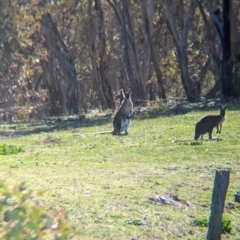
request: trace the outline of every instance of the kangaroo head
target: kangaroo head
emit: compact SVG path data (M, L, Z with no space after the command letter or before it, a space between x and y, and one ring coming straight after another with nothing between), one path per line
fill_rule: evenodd
M220 114L220 116L225 117L225 110L227 109L226 105L225 107L219 106Z
M122 94L124 98L121 104L120 108L122 112L124 112L125 115L127 115L127 117L130 117L132 112L133 106L131 99L132 91L132 90L128 92L127 92L123 90L122 89Z
M124 98L124 99L132 101L131 100L132 90L129 91L131 92L125 92L125 90L122 90L122 94Z

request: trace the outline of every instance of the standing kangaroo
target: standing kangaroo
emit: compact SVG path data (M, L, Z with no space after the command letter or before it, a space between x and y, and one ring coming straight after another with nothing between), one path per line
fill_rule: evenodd
M201 139L203 139L203 134L204 134L208 133L209 137L209 139L212 139L212 132L215 127L216 127L217 131L217 133L221 134L222 125L225 120L225 111L227 107L221 107L221 106L219 107L220 111L219 115L207 115L201 118L196 122L195 129L195 133L194 140L197 140L201 135Z
M132 90L128 93L126 93L123 89L122 92L123 100L121 103L119 107L114 115L113 120L113 129L112 131L100 132L95 134L100 134L111 133L114 135L119 134L124 131L125 136L126 135L128 134L128 130L130 126L131 122L131 118L133 110L133 105L131 100Z

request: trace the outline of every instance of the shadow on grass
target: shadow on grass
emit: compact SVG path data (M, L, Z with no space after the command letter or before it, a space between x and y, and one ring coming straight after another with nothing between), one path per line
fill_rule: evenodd
M188 145L192 146L201 145L205 142L221 141L224 140L217 137L214 138L210 139L194 140L190 139L180 140L176 140L172 142L180 145Z
M47 133L52 132L58 130L62 130L82 128L90 127L95 126L100 126L108 123L111 125L114 112L109 112L104 113L84 116L66 117L50 117L46 119L28 123L18 122L20 123L0 123L0 139L6 137L14 137L28 135L32 134ZM161 103L150 106L140 107L135 107L132 118L133 122L135 118L137 120L142 120L150 118L157 118L163 116L179 115L183 115L192 111L206 111L218 113L219 101L212 101L214 102L202 103L204 102L193 103L185 102L169 104L163 104Z
M48 118L45 120L36 121L28 123L23 123L23 122L7 124L1 124L0 133L0 138L9 137L14 137L28 135L32 134L47 133L52 132L58 130L65 130L70 129L83 128L93 126L97 126L105 124L109 122L111 122L111 118L109 118L109 113L105 116L98 117L92 118L86 118L82 116L81 117L59 118L61 117L55 118L57 117Z

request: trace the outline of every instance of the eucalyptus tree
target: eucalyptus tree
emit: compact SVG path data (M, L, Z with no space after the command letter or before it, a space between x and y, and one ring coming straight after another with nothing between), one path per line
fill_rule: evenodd
M157 59L156 52L154 48L154 44L152 38L152 34L151 27L152 23L150 23L148 5L151 6L153 5L153 1L142 0L143 16L144 23L145 25L145 29L147 37L147 40L149 44L150 54L151 52L151 57L156 74L157 81L159 86L159 93L160 91L159 97L165 99L166 99L165 89L164 88L162 78L162 74L159 67L159 63Z
M104 12L102 7L101 0L95 0L95 9L97 13L98 37L99 47L98 45L99 51L99 71L100 83L102 86L104 97L104 104L102 104L104 108L113 108L115 104L113 98L111 85L108 78L107 74L108 62L107 50L106 45L106 38L105 25Z
M137 53L134 35L132 24L132 21L130 17L129 10L128 1L124 0L118 3L117 2L116 0L111 1L107 0L109 4L112 8L114 12L121 31L121 35L123 52L123 72L124 72L123 76L125 80L124 82L125 82L124 86L133 89L133 101L135 102L138 97L142 97L139 94L141 87L144 89L144 86L141 86L142 82L140 70ZM130 53L131 53L130 49L132 50L135 62L135 74L134 72L134 68L131 59Z
M135 1L117 0L67 0L58 1L32 0L11 1L1 0L0 6L0 107L15 106L22 115L31 115L35 114L39 116L50 115L77 114L79 110L87 112L89 108L113 109L115 105L114 97L121 88L132 88L134 104L142 101L173 97L186 97L191 101L198 101L200 94L213 98L222 86L221 76L230 76L222 72L222 61L228 59L232 65L232 77L233 97L240 96L240 39L239 28L240 20L238 14L240 7L240 1L232 0L230 7L230 38L231 52L227 58L223 57L222 46L214 20L214 12L218 7L222 8L222 0L187 0L139 0ZM218 17L223 20L222 9Z
M12 36L7 39L4 43L3 50L6 51L6 45L10 45L9 52L11 63L8 67L14 67L15 73L10 80L12 87L12 96L15 100L15 105L29 105L29 112L33 105L37 108L40 99L48 102L47 106L51 115L60 115L68 113L71 114L76 114L79 112L78 105L78 99L77 76L75 66L68 48L64 41L50 12L54 13L52 4L44 1L22 1L20 2L10 3L3 6L4 11L9 13L4 22L10 22L11 26L9 32ZM45 87L47 89L45 97L39 93L40 89ZM16 91L18 96L14 96ZM40 109L35 109L36 112Z
M47 60L43 66L45 68L47 68L47 72L45 76L49 89L50 95L52 99L51 103L55 105L55 101L59 99L58 104L61 110L60 115L65 114L65 104L69 114L79 114L78 103L78 95L77 78L77 74L71 54L68 49L61 36L50 14L45 12L41 17L40 22L41 25L40 32L43 38L43 43L47 51ZM63 90L63 84L61 80L61 76L65 80L66 84L66 91ZM61 70L61 73L57 72ZM53 110L56 108L54 106Z
M181 72L181 78L185 93L189 101L198 101L199 97L198 93L189 74L188 57L188 36L189 32L192 27L195 11L197 5L195 0L191 0L189 6L183 1L178 5L180 9L179 10L180 14L179 15L180 19L175 19L175 15L174 15L171 7L171 3L167 0L159 0L160 3L164 10L164 14L171 34L174 40L177 54L179 67ZM174 4L174 0L173 2L172 4Z
M204 26L207 32L206 37L204 41L209 47L212 60L212 66L210 70L214 72L215 78L215 82L214 87L210 89L206 96L206 97L211 98L215 96L217 92L221 91L222 99L227 99L233 97L239 97L240 95L240 51L239 45L240 41L240 34L238 28L239 28L240 20L236 13L240 10L240 5L239 1L224 1L226 0L218 1L212 1L210 2L197 0L200 12L205 25Z

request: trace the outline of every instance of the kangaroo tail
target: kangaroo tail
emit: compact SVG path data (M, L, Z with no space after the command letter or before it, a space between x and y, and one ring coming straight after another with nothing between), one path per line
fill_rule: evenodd
M93 133L94 135L105 134L113 133L113 131L104 131L106 132L101 132Z

